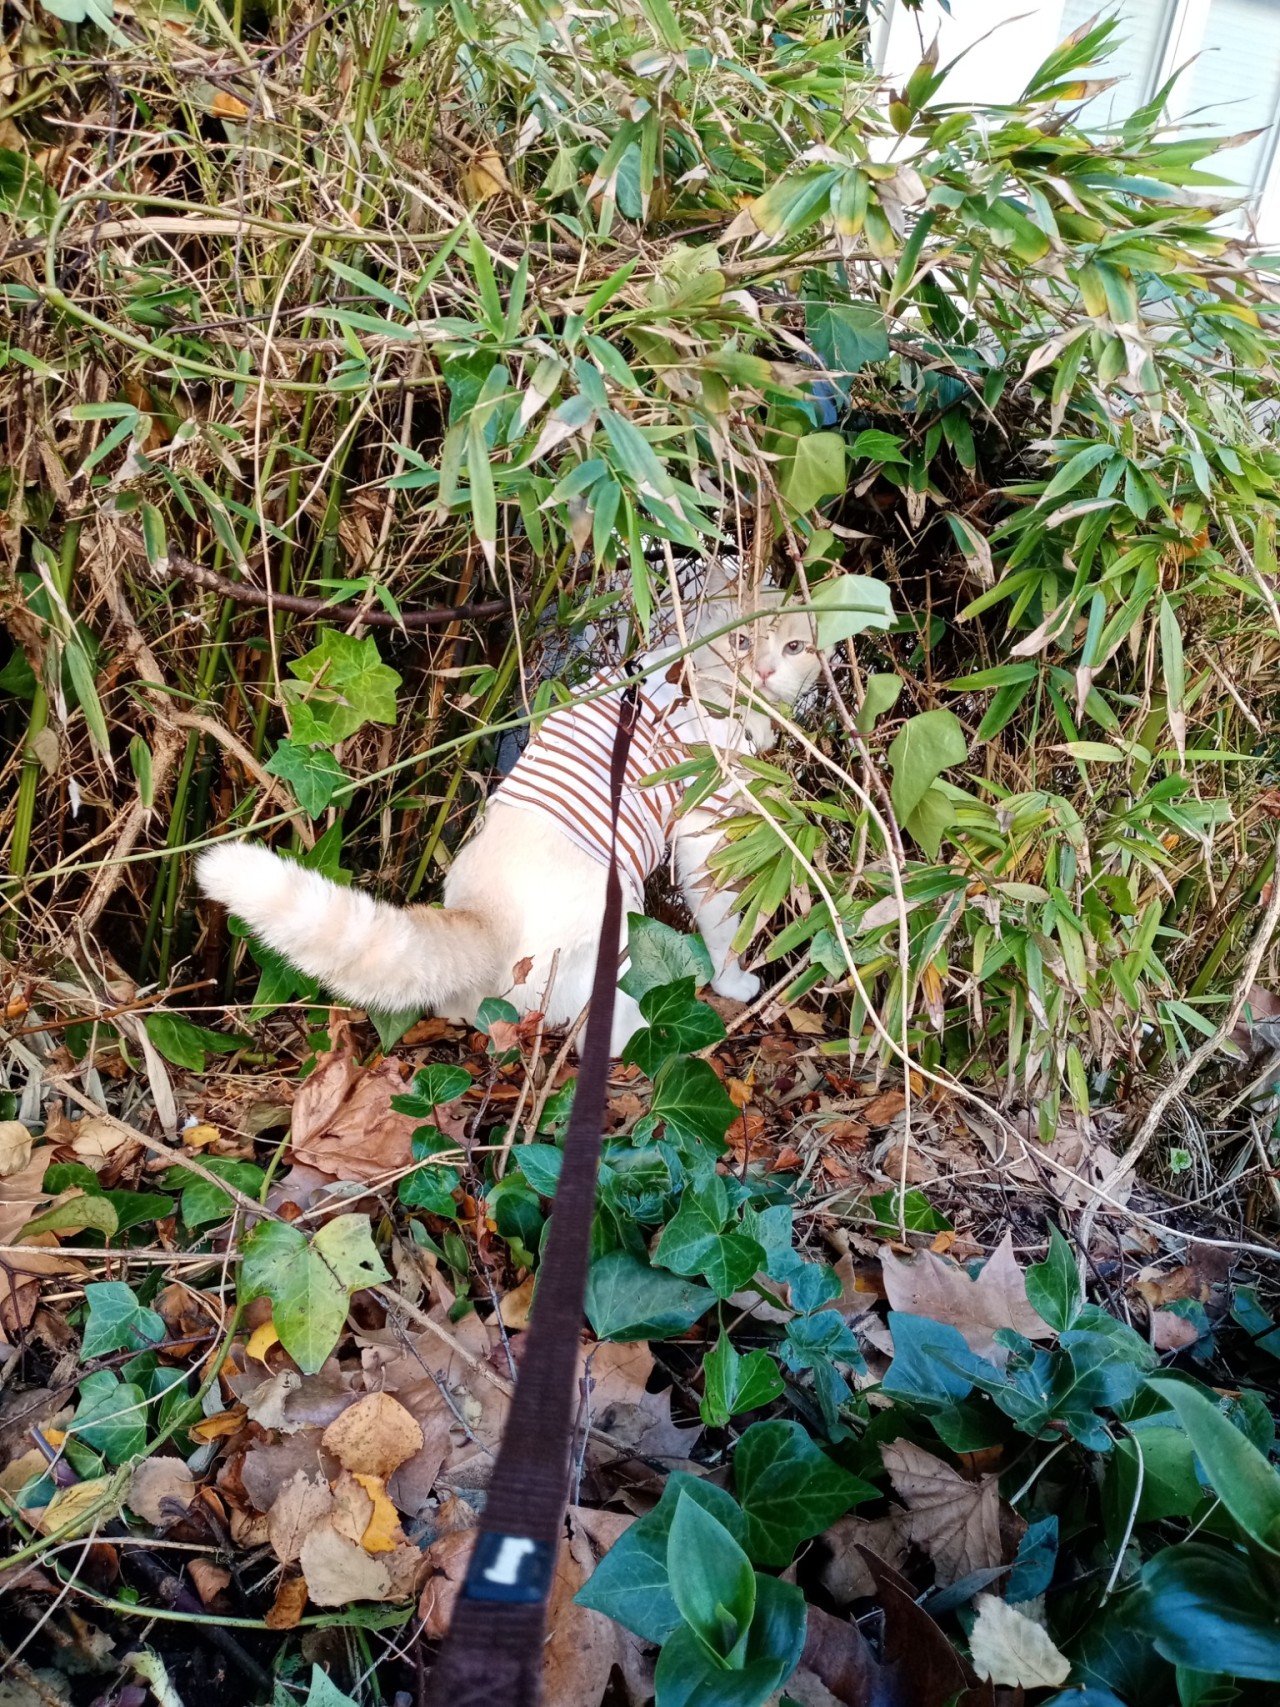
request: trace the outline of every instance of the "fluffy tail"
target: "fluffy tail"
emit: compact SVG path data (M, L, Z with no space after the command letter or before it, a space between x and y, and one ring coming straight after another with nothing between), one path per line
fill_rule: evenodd
M255 844L225 842L204 851L196 861L196 877L202 891L242 919L255 935L294 966L346 1000L374 1011L399 1012L416 1008L443 1013L466 1005L474 992L501 988L501 948L492 920L477 912L427 907L396 908L355 889L347 888Z

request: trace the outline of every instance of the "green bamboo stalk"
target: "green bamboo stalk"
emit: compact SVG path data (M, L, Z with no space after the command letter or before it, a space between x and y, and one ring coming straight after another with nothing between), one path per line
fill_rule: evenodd
M26 875L42 766L37 751L38 739L48 725L49 703L44 684L37 681L28 719L11 842L6 892L11 894L20 890ZM68 597L77 561L81 527L80 522L69 522L63 532L57 574L58 588L64 600ZM10 911L4 927L3 942L6 954L12 952L18 924L18 913Z

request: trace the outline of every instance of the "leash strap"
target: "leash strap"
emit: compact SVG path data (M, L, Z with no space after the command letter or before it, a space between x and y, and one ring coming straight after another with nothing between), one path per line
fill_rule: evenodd
M635 686L624 694L610 762L611 831L605 907L579 1071L557 1190L515 1393L466 1577L444 1642L428 1680L427 1698L432 1707L539 1707L546 1612L563 1531L576 1400L576 1375L607 1086L622 917L622 894L616 859L618 821L627 761L640 706Z

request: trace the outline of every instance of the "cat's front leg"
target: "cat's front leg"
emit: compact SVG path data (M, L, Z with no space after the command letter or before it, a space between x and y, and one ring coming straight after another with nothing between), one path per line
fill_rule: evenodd
M761 988L760 976L744 970L732 945L741 922L733 893L716 889L706 862L721 840L717 815L696 810L677 822L675 833L675 859L678 884L713 964L712 988L717 994L741 1001L752 1001Z

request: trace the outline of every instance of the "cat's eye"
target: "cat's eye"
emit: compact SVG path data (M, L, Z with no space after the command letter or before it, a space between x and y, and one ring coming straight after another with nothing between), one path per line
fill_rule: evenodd
M805 642L798 639L794 639L785 643L783 650L786 655L795 656L805 650Z
M750 635L744 631L736 631L732 637L732 645L737 652L744 652L750 648L752 643Z

